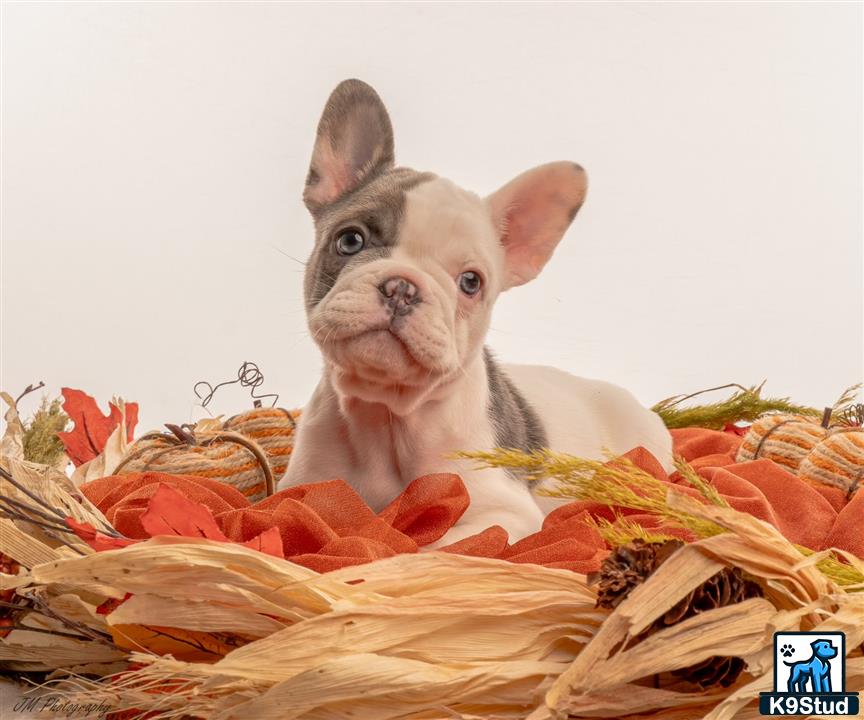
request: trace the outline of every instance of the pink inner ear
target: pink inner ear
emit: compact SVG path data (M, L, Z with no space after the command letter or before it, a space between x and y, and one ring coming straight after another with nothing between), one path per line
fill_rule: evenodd
M305 195L308 200L318 204L327 204L333 202L349 189L354 181L351 165L343 159L339 157L327 138L321 137L316 143L314 153L315 163L314 170L318 179L316 183L307 187Z
M385 110L373 104L355 103L345 114L338 116L339 124L334 127L328 124L320 128L313 153L312 168L318 180L307 186L304 196L307 202L319 205L329 204L353 189L378 167L393 163L392 132Z
M508 274L507 287L520 285L536 277L548 261L584 200L587 187L587 181L584 171L573 163L559 162L538 167L519 176L491 196L489 200L494 222L501 232L501 242L505 249Z
M536 223L532 222L533 213L523 205L512 204L505 210L500 227L501 243L507 256L507 268L511 277L508 285L522 285L538 275L547 259L537 234Z
M542 222L542 207L529 207L538 203L524 203L518 205L512 204L506 211L501 242L506 251L508 268L513 279L519 281L511 284L522 284L536 277L547 262L558 241L557 238L549 250L549 239Z

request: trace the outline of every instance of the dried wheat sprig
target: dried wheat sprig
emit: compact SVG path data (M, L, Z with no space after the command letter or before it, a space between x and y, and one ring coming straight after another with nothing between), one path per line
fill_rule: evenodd
M725 498L712 486L702 478L690 464L680 456L676 456L673 460L674 465L678 473L689 485L695 489L707 500L711 503L716 505L728 507L729 505Z
M490 452L459 452L456 457L477 461L481 466L514 469L529 480L549 478L557 481L557 486L550 489L540 489L539 493L553 497L591 501L610 506L618 506L659 515L672 526L691 531L699 537L708 537L723 532L723 528L713 523L669 507L666 497L671 487L622 456L613 460L596 460L576 457L547 450L538 450L527 453L511 449L500 449Z
M832 408L834 413L841 413L851 405L855 403L859 393L864 385L864 383L858 383L847 388L834 404Z
M850 427L859 427L864 426L864 404L857 402L859 393L864 383L859 383L847 389L836 402L831 410L831 426Z
M849 592L864 592L864 574L853 566L840 560L833 551L828 553L816 563L816 567L827 577ZM817 551L795 543L794 547L806 557L817 555Z
M589 524L593 525L605 542L612 548L639 540L648 543L662 543L676 538L672 535L661 533L657 531L647 529L641 525L620 515L616 514L614 522L604 518L596 518L592 517L588 519Z

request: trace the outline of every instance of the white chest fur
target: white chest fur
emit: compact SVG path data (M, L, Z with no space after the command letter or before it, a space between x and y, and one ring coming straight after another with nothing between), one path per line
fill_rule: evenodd
M303 415L289 470L279 487L338 478L348 481L371 507L379 512L415 478L435 472L455 472L462 476L471 497L471 506L457 526L446 535L442 544L453 542L497 523L509 531L512 541L539 530L544 513L556 506L556 502L534 497L526 485L500 470L477 470L469 463L448 457L457 450L487 450L497 445L489 414L488 389L484 366L478 361L438 397L432 398L407 417L396 417L384 405L339 398L326 373ZM621 388L601 382L579 378L549 367L513 366L505 369L540 416L552 450L599 459L606 452L622 453L638 445L644 445L668 465L671 459L671 440L661 421Z

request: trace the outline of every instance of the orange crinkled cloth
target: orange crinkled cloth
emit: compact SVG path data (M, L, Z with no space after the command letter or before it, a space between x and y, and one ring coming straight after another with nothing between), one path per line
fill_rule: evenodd
M159 487L167 485L191 501L209 509L224 536L235 542L249 542L276 527L282 540L281 556L320 573L402 553L411 553L441 538L460 518L470 501L460 477L448 473L418 477L382 512L375 514L345 481L333 480L287 489L253 505L235 489L211 479L145 472L101 478L82 486L82 491L105 515L118 531L130 538L150 538L141 521ZM833 546L864 558L864 491L848 500L840 489L809 484L767 459L736 464L734 458L741 439L736 434L696 428L672 430L675 452L686 460L736 508L771 523L791 541L818 551ZM540 564L585 573L596 570L608 550L603 540L587 520L591 517L614 520L617 513L648 528L658 528L658 517L576 500L550 513L540 532L511 544L505 531L497 526L442 549L449 552ZM660 479L675 485L681 478L667 475L654 457L641 447L627 454L633 462ZM694 489L682 487L683 492L695 493Z

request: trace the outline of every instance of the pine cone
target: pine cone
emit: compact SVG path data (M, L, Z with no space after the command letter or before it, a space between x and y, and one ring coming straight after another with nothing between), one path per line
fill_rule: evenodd
M599 582L597 607L614 609L684 543L674 540L661 543L650 543L637 539L630 543L617 547L604 561L599 572L589 577L589 583ZM734 604L753 597L761 597L763 593L759 585L746 579L739 568L725 568L692 591L636 638L638 643L657 631L705 611ZM716 685L727 687L735 682L744 667L744 662L740 658L716 656L696 665L674 671L674 675L699 685L704 688Z
M680 541L668 541L664 543L648 543L638 538L630 543L617 547L603 562L599 573L592 573L588 578L589 585L599 581L597 607L614 609L625 599L634 588L640 584L658 567L679 548L684 544Z

